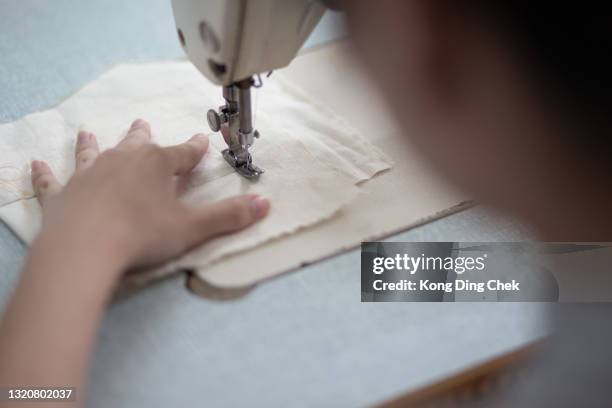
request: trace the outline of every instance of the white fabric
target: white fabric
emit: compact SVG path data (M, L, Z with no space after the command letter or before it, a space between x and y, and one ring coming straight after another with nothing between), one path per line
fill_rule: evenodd
M252 151L256 164L267 170L257 183L250 182L238 176L219 154L225 145L219 134L211 135L210 149L195 171L184 199L193 204L215 200L238 194L255 192L272 199L272 208L268 218L238 234L217 239L196 249L177 261L158 270L157 274L167 273L177 265L202 267L220 261L224 257L265 243L271 240L330 218L355 197L358 190L357 184L390 167L390 160L332 113L308 103L297 89L271 77L254 96L255 125L261 134ZM152 125L154 141L164 146L182 142L192 135L207 130L205 123L205 109L221 105L221 90L207 81L187 62L163 62L165 63L124 65L116 67L69 98L54 109L29 115L15 122L0 125L0 217L27 243L34 238L39 228L41 211L33 196L29 178L29 164L33 159L46 160L62 183L69 179L74 167L74 139L79 129L87 129L97 135L101 149L113 147L124 134L132 120L139 117L147 119Z

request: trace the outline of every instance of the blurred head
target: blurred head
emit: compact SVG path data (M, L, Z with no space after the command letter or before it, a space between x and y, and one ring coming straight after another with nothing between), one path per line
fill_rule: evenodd
M344 2L352 36L365 65L382 90L411 143L445 176L477 200L519 216L534 225L548 239L590 240L612 236L610 225L594 224L584 229L584 213L606 215L611 201L607 163L612 145L610 141L607 102L610 71L603 65L610 40L604 34L606 12L587 9L581 14L576 5L529 5L519 2L403 0L349 0ZM603 44L598 54L584 45Z

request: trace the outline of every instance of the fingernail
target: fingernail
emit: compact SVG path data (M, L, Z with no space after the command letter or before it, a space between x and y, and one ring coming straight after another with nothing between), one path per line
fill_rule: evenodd
M79 131L77 138L77 144L81 144L86 142L89 138L89 133L85 131Z
M263 218L267 214L270 207L270 203L268 199L258 196L254 196L251 200L251 206L253 215L257 219Z
M143 121L145 120L138 118L140 119L136 119L131 125L131 129L136 129L134 128L144 127L142 126L146 125L146 121Z
M31 170L34 172L38 171L40 168L41 162L37 160L33 160L31 163Z

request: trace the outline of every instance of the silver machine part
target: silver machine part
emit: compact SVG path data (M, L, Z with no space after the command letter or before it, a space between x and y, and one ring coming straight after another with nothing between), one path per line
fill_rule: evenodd
M222 131L228 146L223 152L226 161L244 177L256 180L264 171L254 165L249 150L258 134L253 128L251 108L251 88L261 86L261 81L256 82L260 75L286 66L292 61L324 13L326 7L320 0L171 0L179 41L193 65L212 83L222 86L225 104L218 109L208 111L207 119L212 131Z
M256 86L253 78L249 78L223 87L223 97L226 103L219 107L218 111L212 109L207 112L207 119L210 129L216 132L227 126L227 136L223 135L229 147L222 151L223 157L239 174L248 179L256 179L265 171L252 163L252 158L249 149L253 144L255 138L259 137L259 132L253 129L252 122L251 95L251 87Z

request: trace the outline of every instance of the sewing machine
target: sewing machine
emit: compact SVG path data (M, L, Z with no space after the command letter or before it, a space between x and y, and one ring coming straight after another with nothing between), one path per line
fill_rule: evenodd
M260 135L253 127L251 104L251 88L262 86L261 73L270 73L275 69L283 67L289 64L320 19L326 7L318 0L173 0L172 4L179 40L189 58L204 76L214 83L222 86L222 93L225 103L216 110L211 108L207 113L207 121L213 131L221 131L228 146L223 152L224 159L241 175L250 179L256 179L265 171L254 165L249 149Z

